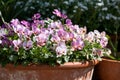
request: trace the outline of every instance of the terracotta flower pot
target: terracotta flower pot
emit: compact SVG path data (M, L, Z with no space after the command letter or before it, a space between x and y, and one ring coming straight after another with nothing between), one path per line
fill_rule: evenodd
M77 62L73 63L71 62L63 64L65 65L59 66L54 66L56 67L45 65L35 65L25 66L27 67L20 65L19 65L16 67L15 67L11 64L9 64L4 67L0 67L0 80L91 80L92 78L93 71L94 69L94 65L95 65L99 62L95 60L96 61L91 61L87 62L89 61L83 63Z
M97 65L96 65L94 73L94 77L95 79L93 80L120 80L120 61L107 59L103 59L103 61L102 61Z

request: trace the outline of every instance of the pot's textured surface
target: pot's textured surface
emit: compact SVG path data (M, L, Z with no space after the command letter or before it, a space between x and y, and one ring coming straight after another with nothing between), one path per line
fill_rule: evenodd
M94 76L95 79L93 80L120 80L120 61L107 59L103 59L103 61L102 61L95 67Z
M32 65L24 67L25 66L19 65L16 67L15 67L11 64L6 65L6 67L2 68L1 66L0 69L0 80L91 80L92 78L92 74L94 69L94 65L98 62L94 61L95 62L91 61L89 64L89 62L83 63L67 63L61 66L57 66L53 67L54 66L40 65Z

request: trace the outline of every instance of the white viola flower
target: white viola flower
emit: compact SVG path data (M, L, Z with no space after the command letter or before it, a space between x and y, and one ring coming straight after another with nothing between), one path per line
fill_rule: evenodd
M95 37L98 39L102 36L101 35L99 31L98 30L94 30Z
M57 46L55 52L56 50L57 57L59 57L63 55L66 55L67 53L67 47L65 43L66 42L60 42Z
M101 32L101 37L106 37L106 32L102 31L104 32Z
M93 32L89 32L86 36L85 39L90 42L96 41L95 40L95 34Z
M7 30L4 28L0 28L0 37L1 37L7 34Z
M93 54L96 55L101 56L99 57L103 56L103 52L102 49L99 49L93 48Z
M23 44L23 48L26 50L28 50L33 47L33 42L30 40L26 41L24 41Z
M2 40L0 40L0 44L2 44Z
M87 34L86 33L87 31L86 27L82 27L78 29L77 33L81 35Z
M102 47L102 48L106 47L108 43L108 39L106 37L102 37L100 40L100 42L99 42Z

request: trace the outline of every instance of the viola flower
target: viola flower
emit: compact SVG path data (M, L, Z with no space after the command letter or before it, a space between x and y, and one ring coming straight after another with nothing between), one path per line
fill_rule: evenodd
M57 15L57 16L62 18L64 19L68 18L66 17L68 16L62 13L57 9L54 9L53 14Z
M11 23L12 26L16 26L21 23L20 22L18 19L17 19L13 19L12 18Z
M40 29L35 27L32 27L32 30L35 35L36 35L40 34Z
M68 33L62 29L59 29L57 32L57 33L61 40L65 41L70 40L69 33Z
M21 23L23 25L29 29L30 29L30 23L28 21L22 20Z
M103 56L103 52L102 49L97 49L93 48L93 54L96 55L103 57L101 56Z
M61 13L58 9L54 9L53 14L58 15L56 16L61 17L62 14Z
M102 47L102 48L106 47L108 43L108 39L106 37L102 37L100 40L100 42L99 42Z
M26 41L24 41L23 44L23 48L26 50L28 50L32 48L33 46L33 42L30 40Z
M57 57L59 57L63 55L66 55L67 53L67 47L65 43L66 42L61 42L57 45L56 50Z
M73 51L78 50L82 50L84 46L84 42L79 38L75 39L74 39L71 44L72 49Z
M37 36L35 36L35 40L36 40L38 46L43 46L47 43L46 42L48 39L47 35L43 33L41 33Z
M54 43L59 43L61 39L60 38L57 34L56 35L52 35L51 39L50 40Z
M90 32L85 36L85 40L89 41L91 43L95 41L95 36L94 32Z
M31 18L34 20L36 20L40 18L42 16L38 13L34 14L35 15Z
M22 42L19 38L18 40L13 40L14 50L18 52L19 50L20 45L21 47Z
M7 30L4 28L0 28L0 37L2 37L6 35L7 35Z
M23 35L27 38L31 37L31 36L33 32L26 28L27 29L24 29Z
M72 25L72 23L70 19L66 19L66 24L68 25Z

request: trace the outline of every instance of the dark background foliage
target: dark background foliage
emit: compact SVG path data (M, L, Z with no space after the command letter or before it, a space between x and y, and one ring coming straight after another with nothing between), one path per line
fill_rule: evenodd
M87 26L88 30L100 29L98 30L102 31L105 30L106 32L110 34L112 33L116 34L116 32L119 32L120 34L119 22L120 24L120 0L0 0L0 10L2 13L5 20L5 21L9 22L12 18L19 18L20 20L25 19L30 20L31 16L35 13L39 12L42 16L42 18L50 17L55 19L56 18L52 15L52 11L55 9L58 9L67 14L70 19L72 19L72 20L74 24L78 24L82 27L83 26ZM0 23L1 24L2 24L1 20Z

